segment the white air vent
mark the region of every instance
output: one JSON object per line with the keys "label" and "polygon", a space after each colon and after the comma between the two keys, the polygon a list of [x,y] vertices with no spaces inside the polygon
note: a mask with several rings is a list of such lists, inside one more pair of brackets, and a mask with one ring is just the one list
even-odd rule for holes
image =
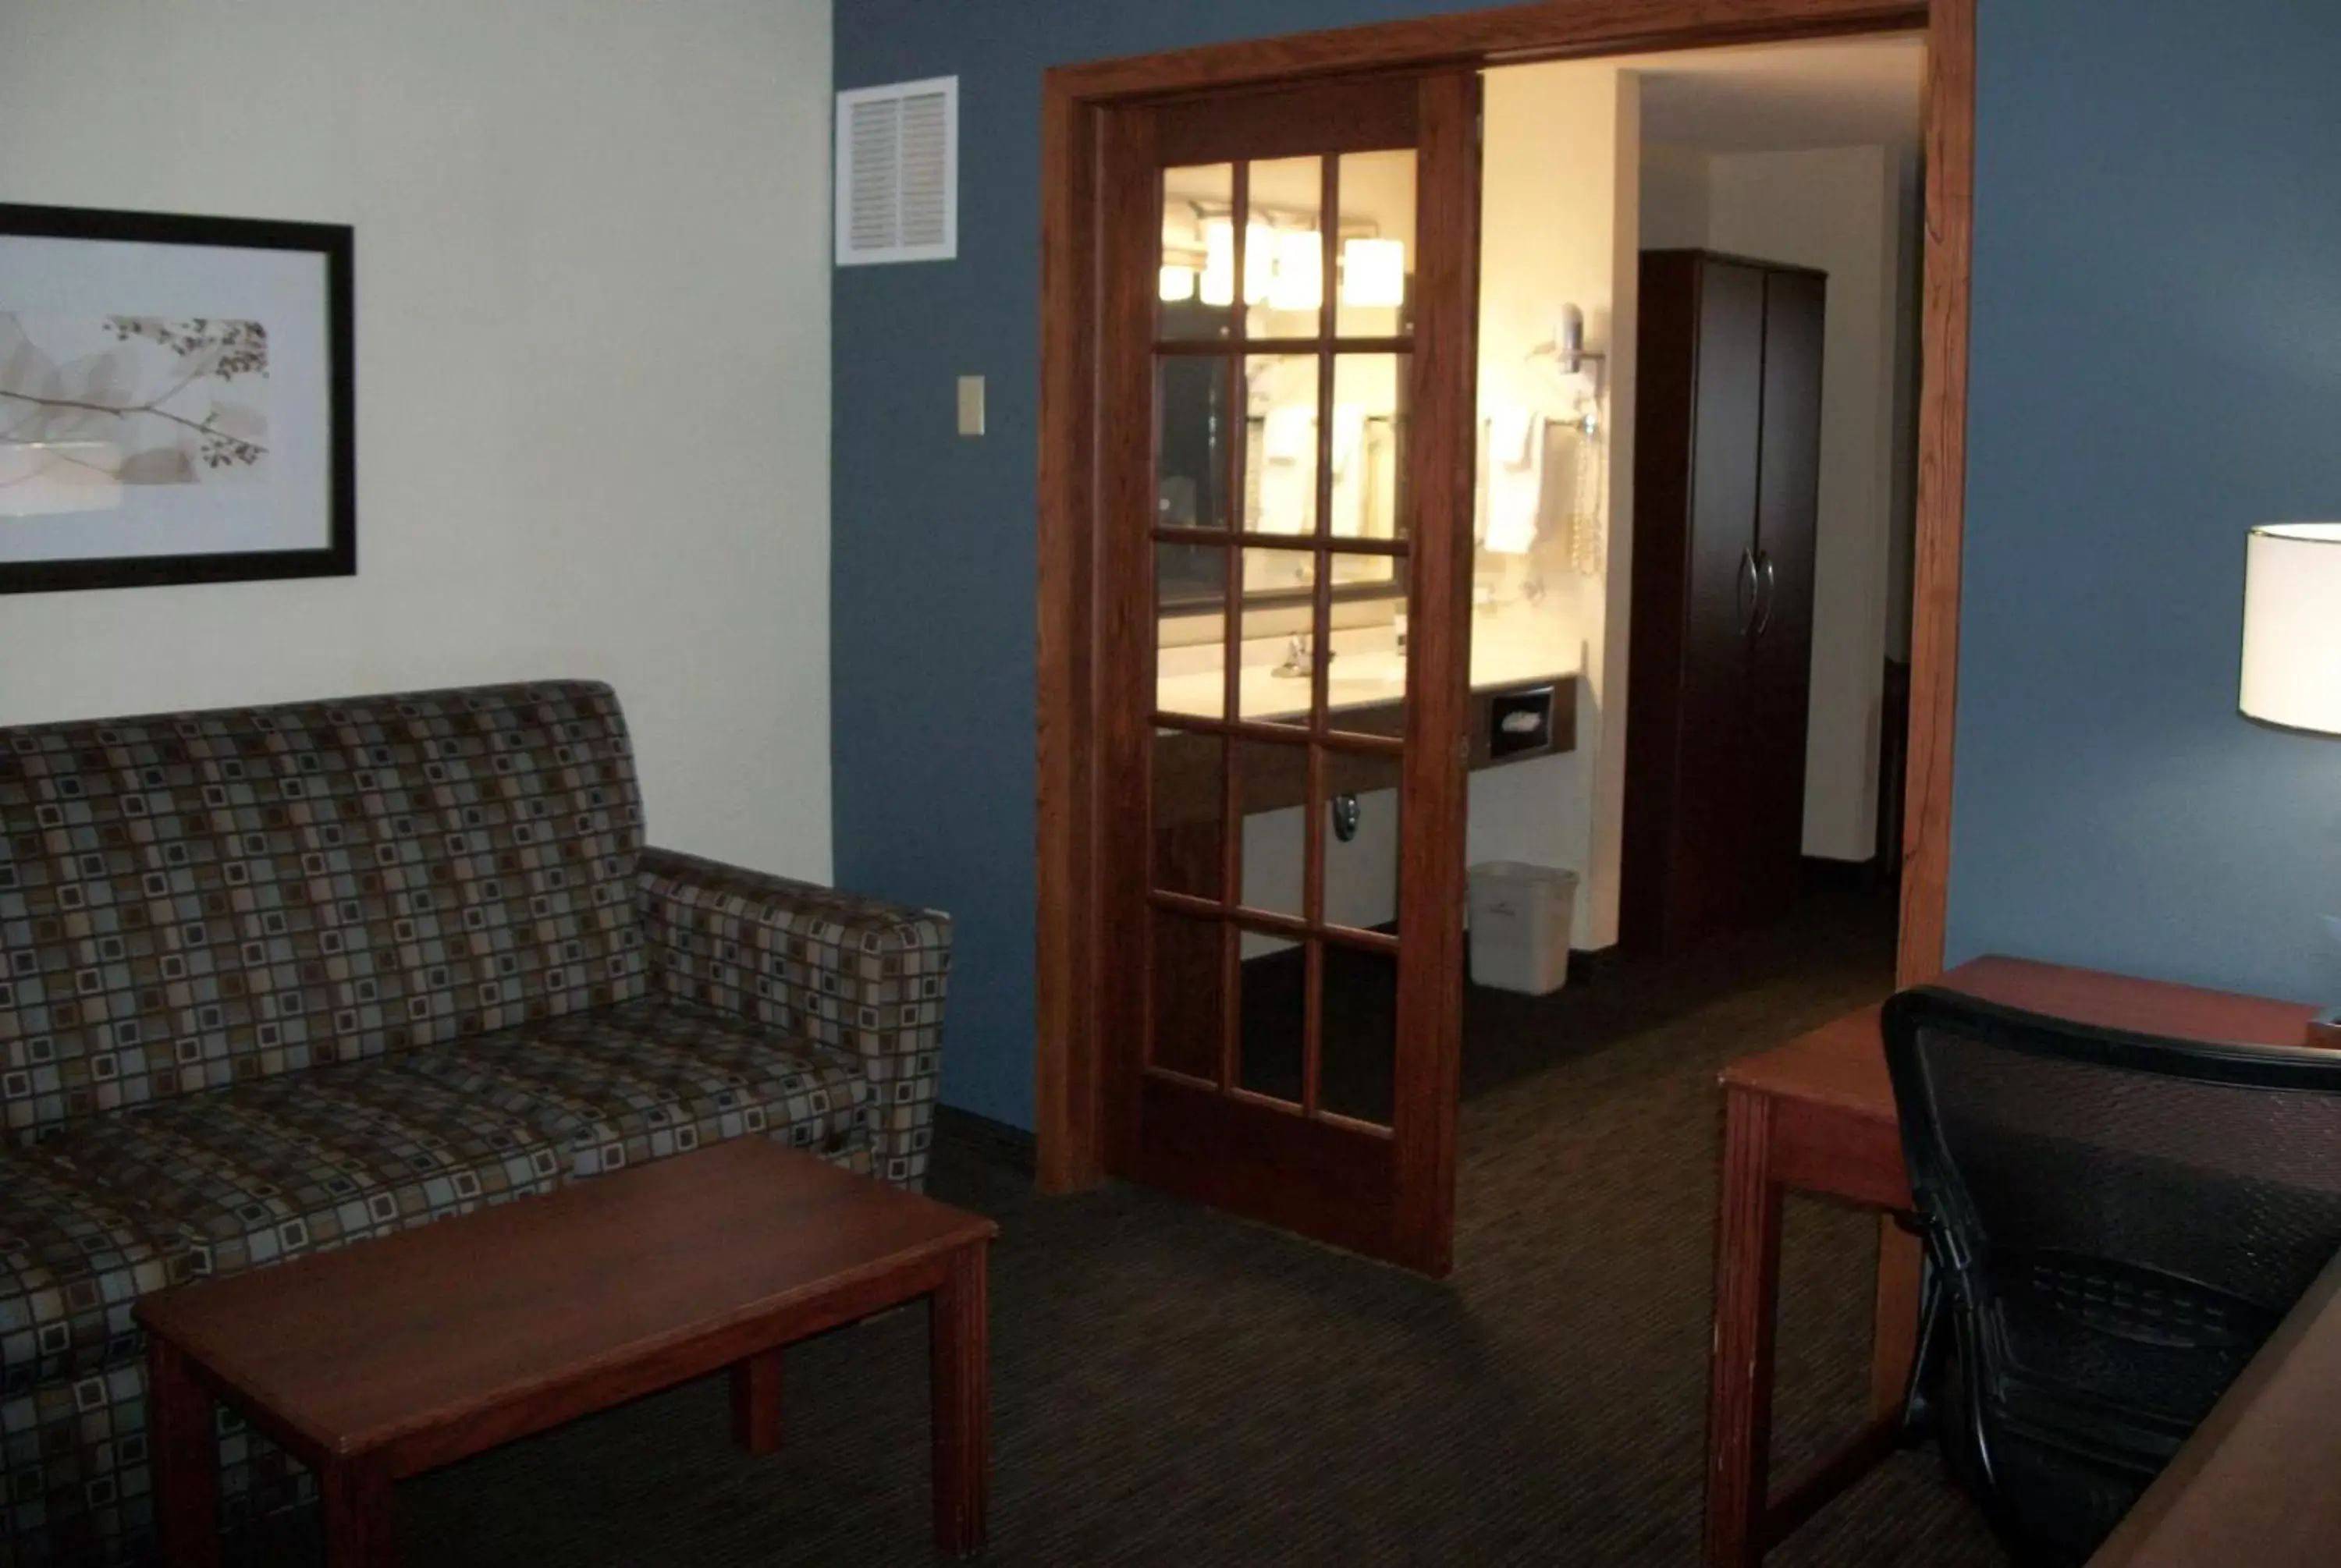
{"label": "white air vent", "polygon": [[836,262],[840,266],[952,259],[956,254],[958,189],[958,78],[944,77],[843,92],[837,95],[836,156]]}

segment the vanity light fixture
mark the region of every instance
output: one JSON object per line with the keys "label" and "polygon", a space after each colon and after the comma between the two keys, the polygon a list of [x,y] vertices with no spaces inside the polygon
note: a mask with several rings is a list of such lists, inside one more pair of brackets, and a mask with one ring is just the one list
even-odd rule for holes
{"label": "vanity light fixture", "polygon": [[1398,239],[1360,237],[1342,243],[1340,293],[1342,303],[1358,308],[1395,308],[1404,303],[1406,277],[1405,243]]}
{"label": "vanity light fixture", "polygon": [[1290,312],[1312,312],[1320,309],[1323,299],[1323,252],[1321,236],[1314,230],[1277,231],[1274,235],[1274,269],[1268,293],[1268,303],[1271,309]]}
{"label": "vanity light fixture", "polygon": [[[1245,304],[1296,313],[1321,309],[1326,287],[1322,232],[1312,220],[1256,207],[1247,225],[1242,292]],[[1231,218],[1196,203],[1194,242],[1169,242],[1160,273],[1159,295],[1164,303],[1197,300],[1208,306],[1225,309],[1235,303],[1234,230]],[[1339,255],[1340,303],[1355,308],[1396,308],[1404,304],[1407,279],[1406,243],[1375,235],[1370,223],[1343,223]]]}

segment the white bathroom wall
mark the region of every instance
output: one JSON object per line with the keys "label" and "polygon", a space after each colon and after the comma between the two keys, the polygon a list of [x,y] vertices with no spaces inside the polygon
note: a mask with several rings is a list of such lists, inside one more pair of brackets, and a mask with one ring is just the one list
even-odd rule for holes
{"label": "white bathroom wall", "polygon": [[1820,269],[1828,274],[1810,724],[1808,734],[1805,853],[1858,862],[1875,855],[1880,711],[1888,611],[1889,558],[1896,515],[1898,307],[1901,298],[1900,157],[1892,147],[1866,146],[1793,152],[1717,155],[1709,160],[1709,244],[1717,250]]}
{"label": "white bathroom wall", "polygon": [[1640,207],[1640,247],[1647,250],[1697,249],[1708,246],[1710,215],[1708,154],[1694,148],[1647,140],[1642,143],[1639,185]]}
{"label": "white bathroom wall", "polygon": [[613,680],[631,717],[653,839],[804,877],[829,876],[829,108],[832,14],[828,0],[701,0],[675,8],[616,0],[412,0],[363,5],[293,0],[15,0],[0,6],[0,201],[349,223],[354,225],[360,573],[357,578],[0,597],[0,724],[553,675]]}
{"label": "white bathroom wall", "polygon": [[[1472,862],[1502,858],[1565,867],[1581,873],[1572,944],[1590,949],[1615,942],[1622,810],[1622,712],[1631,499],[1634,319],[1640,193],[1639,80],[1630,73],[1596,63],[1560,63],[1493,70],[1486,74],[1479,352],[1481,413],[1514,407],[1555,416],[1570,412],[1574,402],[1548,359],[1531,359],[1529,350],[1550,342],[1560,308],[1572,303],[1584,313],[1586,348],[1604,352],[1601,437],[1589,444],[1573,434],[1559,437],[1548,484],[1587,497],[1591,521],[1588,547],[1571,551],[1568,496],[1548,501],[1545,532],[1529,556],[1479,555],[1473,630],[1475,681],[1546,670],[1579,670],[1578,739],[1574,752],[1473,774],[1467,854]],[[1575,465],[1590,462],[1595,473],[1579,491]]]}

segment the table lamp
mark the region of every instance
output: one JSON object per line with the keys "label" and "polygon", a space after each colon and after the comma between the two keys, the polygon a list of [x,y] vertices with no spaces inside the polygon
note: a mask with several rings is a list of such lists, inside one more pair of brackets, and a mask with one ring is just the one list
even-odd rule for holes
{"label": "table lamp", "polygon": [[[2248,541],[2240,709],[2246,716],[2271,725],[2316,734],[2341,736],[2341,522],[2274,524],[2252,530]],[[2322,1015],[2310,1030],[2316,1043],[2341,1047],[2341,1007]]]}

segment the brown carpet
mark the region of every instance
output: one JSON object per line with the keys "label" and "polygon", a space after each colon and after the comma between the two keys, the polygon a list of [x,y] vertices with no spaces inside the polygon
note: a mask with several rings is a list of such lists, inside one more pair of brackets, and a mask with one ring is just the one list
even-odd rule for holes
{"label": "brown carpet", "polygon": [[[1021,1564],[1689,1564],[1698,1557],[1719,1065],[1883,994],[1891,945],[1874,895],[1813,897],[1792,925],[1677,962],[1631,969],[1545,1001],[1472,994],[1456,1275],[1436,1285],[1131,1188],[1040,1201],[1019,1175],[959,1146],[940,1152],[932,1190],[1001,1219],[992,1268],[995,1442],[991,1562]],[[798,1348],[788,1359],[785,1452],[760,1462],[731,1449],[721,1380],[689,1385],[402,1486],[396,1533],[404,1562],[432,1564],[891,1564],[929,1562],[923,1312],[914,1308]],[[1775,1473],[1788,1474],[1858,1421],[1864,1396],[1874,1228],[1867,1216],[1798,1203],[1788,1224]],[[1996,1564],[2003,1561],[1928,1452],[1901,1454],[1774,1553],[1778,1566]]]}

